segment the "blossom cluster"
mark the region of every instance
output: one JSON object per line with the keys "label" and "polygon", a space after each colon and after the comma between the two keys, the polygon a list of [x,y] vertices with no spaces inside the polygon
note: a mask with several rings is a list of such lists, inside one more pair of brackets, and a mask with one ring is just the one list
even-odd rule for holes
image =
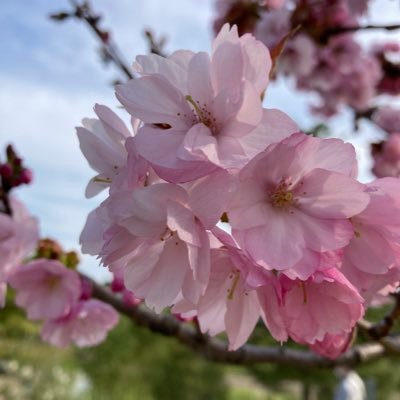
{"label": "blossom cluster", "polygon": [[87,186],[86,194],[89,198],[106,188],[108,197],[89,214],[81,239],[83,252],[97,256],[115,274],[114,289],[129,292],[158,313],[170,306],[172,312],[186,318],[196,317],[201,331],[213,335],[226,332],[232,350],[244,345],[260,318],[275,339],[281,342],[291,339],[329,357],[335,358],[348,347],[354,326],[377,295],[390,292],[400,279],[399,257],[400,221],[400,183],[394,178],[379,179],[365,186],[356,180],[357,164],[354,148],[338,139],[321,139],[301,133],[295,122],[282,111],[263,108],[261,98],[268,84],[272,63],[268,49],[250,34],[239,36],[237,28],[224,25],[213,42],[211,54],[180,50],[165,58],[156,55],[138,56],[134,65],[135,79],[116,87],[117,98],[132,118],[129,128],[111,109],[101,105],[95,105],[96,119],[86,119],[77,130],[81,150],[96,173]]}
{"label": "blossom cluster", "polygon": [[[7,285],[10,285],[16,292],[15,303],[26,310],[28,320],[43,320],[42,339],[55,346],[64,347],[72,342],[79,346],[89,346],[98,344],[105,339],[107,332],[115,326],[118,320],[118,315],[112,307],[96,299],[91,299],[90,289],[86,281],[73,269],[67,267],[57,258],[53,259],[54,252],[43,251],[40,245],[34,259],[27,261],[37,248],[39,237],[39,232],[37,220],[29,215],[23,204],[11,197],[11,216],[0,212],[0,307],[5,306]],[[63,261],[69,262],[68,257]]]}
{"label": "blossom cluster", "polygon": [[321,101],[312,107],[313,111],[325,116],[331,116],[337,113],[342,105],[347,105],[358,112],[370,109],[376,96],[383,93],[394,95],[399,94],[400,68],[398,61],[399,45],[395,42],[374,44],[371,50],[364,50],[353,33],[360,28],[360,18],[368,11],[368,0],[333,0],[329,1],[301,0],[287,0],[281,1],[273,7],[268,7],[268,3],[255,0],[216,0],[217,14],[214,27],[217,32],[224,22],[238,23],[241,33],[251,32],[269,48],[273,49],[292,32],[278,64],[277,72],[294,77],[298,89],[316,93]]}

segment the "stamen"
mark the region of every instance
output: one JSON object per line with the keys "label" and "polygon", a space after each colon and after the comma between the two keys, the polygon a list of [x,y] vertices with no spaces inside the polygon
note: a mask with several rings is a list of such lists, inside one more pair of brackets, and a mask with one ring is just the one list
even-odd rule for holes
{"label": "stamen", "polygon": [[290,186],[291,185],[284,181],[282,181],[275,190],[270,196],[269,198],[271,203],[273,207],[281,209],[285,209],[297,201],[296,200],[292,192],[288,190]]}
{"label": "stamen", "polygon": [[174,233],[173,231],[172,231],[167,227],[163,233],[160,237],[161,242],[162,241],[165,241],[172,237]]}
{"label": "stamen", "polygon": [[185,99],[192,105],[196,112],[200,120],[202,120],[203,116],[203,112],[202,111],[198,105],[190,95],[186,95],[188,96],[185,96]]}
{"label": "stamen", "polygon": [[102,183],[106,183],[108,184],[112,182],[112,180],[108,178],[102,178],[97,177],[93,178],[94,183],[95,182]]}
{"label": "stamen", "polygon": [[234,279],[232,285],[232,286],[230,290],[228,290],[228,299],[231,300],[233,299],[233,296],[239,281],[240,276],[240,272],[238,270],[234,273],[235,275]]}
{"label": "stamen", "polygon": [[209,112],[206,105],[205,105],[201,108],[200,108],[198,100],[197,103],[190,95],[186,95],[185,98],[191,105],[193,108],[196,115],[197,115],[198,121],[202,123],[209,128],[214,134],[215,132],[215,128],[216,120],[212,115],[210,111]]}

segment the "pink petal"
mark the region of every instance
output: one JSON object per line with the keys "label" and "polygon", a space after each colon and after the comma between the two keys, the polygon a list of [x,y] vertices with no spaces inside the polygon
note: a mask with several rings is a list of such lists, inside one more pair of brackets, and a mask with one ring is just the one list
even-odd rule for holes
{"label": "pink petal", "polygon": [[364,210],[369,201],[369,196],[364,191],[364,186],[351,178],[341,174],[331,172],[321,169],[315,169],[304,177],[303,184],[299,183],[295,190],[295,194],[298,198],[299,207],[306,213],[311,216],[319,218],[348,218],[359,213]]}
{"label": "pink petal", "polygon": [[117,86],[116,91],[117,98],[131,115],[140,119],[145,123],[154,124],[158,123],[171,125],[174,129],[187,129],[190,124],[192,113],[190,108],[184,96],[170,83],[165,78],[160,75],[151,75],[128,81],[127,83]]}

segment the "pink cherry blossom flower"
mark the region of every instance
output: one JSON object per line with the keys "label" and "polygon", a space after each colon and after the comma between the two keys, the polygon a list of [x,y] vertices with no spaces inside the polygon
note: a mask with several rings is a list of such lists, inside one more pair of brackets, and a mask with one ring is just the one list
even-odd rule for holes
{"label": "pink cherry blossom flower", "polygon": [[[104,264],[112,270],[124,268],[124,283],[126,288],[130,290],[139,298],[143,298],[149,306],[159,312],[165,307],[174,304],[175,299],[181,291],[184,297],[195,303],[203,292],[208,281],[209,273],[209,239],[206,230],[214,227],[225,209],[231,190],[232,179],[226,172],[222,171],[180,187],[169,183],[157,183],[131,191],[114,193],[96,210],[91,214],[81,238],[84,250],[100,256]],[[163,285],[166,280],[170,281],[170,285]]]}
{"label": "pink cherry blossom flower", "polygon": [[366,208],[351,219],[355,232],[355,236],[344,250],[344,262],[349,262],[362,271],[378,274],[387,272],[399,259],[400,221],[400,216],[397,211],[400,207],[400,183],[397,179],[391,178],[382,178],[375,181],[368,185],[368,192],[370,196],[370,202]]}
{"label": "pink cherry blossom flower", "polygon": [[239,244],[253,259],[257,263],[268,269],[286,270],[294,267],[305,255],[306,251],[326,252],[338,249],[348,244],[354,233],[348,218],[361,212],[368,203],[369,197],[364,191],[364,186],[355,181],[351,176],[355,173],[355,156],[353,147],[336,139],[318,139],[299,133],[275,145],[271,145],[256,157],[240,172],[237,192],[229,206],[228,213],[233,235]]}
{"label": "pink cherry blossom flower", "polygon": [[363,110],[370,106],[371,101],[375,93],[375,88],[381,77],[381,71],[377,62],[373,57],[363,53],[360,45],[354,40],[352,35],[339,35],[332,38],[325,47],[319,49],[316,55],[316,62],[314,67],[310,74],[302,76],[298,73],[298,80],[297,84],[300,89],[314,91],[318,93],[321,99],[321,105],[318,107],[314,107],[314,111],[324,113],[328,116],[335,114],[341,104],[347,104],[358,110]]}
{"label": "pink cherry blossom flower", "polygon": [[200,327],[203,333],[207,332],[211,335],[215,335],[225,330],[229,340],[229,346],[230,350],[234,350],[241,346],[245,343],[252,332],[260,316],[260,307],[257,296],[257,292],[248,287],[241,272],[237,267],[231,258],[228,251],[224,249],[211,251],[211,274],[207,289],[197,305],[197,316]]}
{"label": "pink cherry blossom flower", "polygon": [[[371,305],[375,298],[380,297],[379,293],[386,288],[394,289],[400,281],[400,265],[394,265],[391,267],[384,273],[376,273],[366,272],[358,268],[354,265],[346,258],[341,266],[340,270],[358,291],[365,301],[366,305]],[[386,300],[388,293],[385,293]]]}
{"label": "pink cherry blossom flower", "polygon": [[6,291],[6,287],[5,283],[8,277],[12,272],[23,260],[27,256],[35,249],[39,237],[38,224],[37,219],[29,215],[25,207],[16,198],[10,197],[11,207],[13,212],[12,217],[0,212],[0,285],[2,285],[2,292],[5,296]]}
{"label": "pink cherry blossom flower", "polygon": [[400,265],[400,216],[398,211],[400,207],[400,182],[394,178],[381,178],[367,185],[370,198],[370,203],[363,211],[351,219],[355,235],[348,245],[344,249],[342,271],[355,286],[360,289],[363,295],[368,297],[389,283],[391,279],[398,280],[397,266]]}
{"label": "pink cherry blossom flower", "polygon": [[317,49],[315,43],[307,36],[303,34],[298,34],[287,44],[283,53],[278,60],[278,69],[285,74],[291,74],[297,76],[308,76],[313,70],[317,63]]}
{"label": "pink cherry blossom flower", "polygon": [[287,9],[283,8],[281,9],[263,13],[261,18],[258,23],[255,30],[255,36],[260,40],[270,49],[274,47],[290,32],[291,28],[291,12]]}
{"label": "pink cherry blossom flower", "polygon": [[317,272],[308,281],[290,280],[281,274],[280,279],[283,290],[283,300],[281,308],[282,319],[290,337],[300,343],[314,344],[315,342],[324,340],[327,334],[334,335],[339,335],[350,332],[356,323],[364,314],[363,299],[347,279],[336,268]]}
{"label": "pink cherry blossom flower", "polygon": [[377,177],[400,177],[400,133],[392,132],[387,140],[380,144],[373,145],[373,150],[372,154],[374,159],[374,163],[372,171]]}
{"label": "pink cherry blossom flower", "polygon": [[334,335],[330,334],[326,334],[322,341],[317,340],[310,347],[311,350],[323,356],[331,359],[335,359],[337,358],[348,349],[351,344],[353,334],[350,332],[345,332],[338,334]]}
{"label": "pink cherry blossom flower", "polygon": [[233,238],[225,232],[218,228],[213,228],[213,233],[223,247],[211,250],[211,270],[210,279],[205,292],[197,304],[192,304],[183,298],[179,298],[176,304],[173,308],[173,312],[188,317],[196,316],[201,330],[213,336],[225,331],[229,340],[229,349],[235,350],[246,342],[261,315],[268,329],[277,340],[285,341],[288,337],[280,312],[279,283],[276,277],[270,272],[266,271],[252,262],[242,250],[238,248]]}
{"label": "pink cherry blossom flower", "polygon": [[231,29],[226,24],[214,40],[211,57],[206,53],[176,52],[166,59],[155,55],[137,57],[136,69],[140,77],[117,87],[117,97],[131,115],[143,121],[144,125],[139,129],[136,139],[139,154],[150,162],[160,177],[171,182],[186,182],[208,174],[217,168],[240,168],[248,159],[241,143],[242,139],[251,133],[258,125],[262,117],[261,94],[265,89],[268,81],[271,62],[268,50],[250,35],[245,35],[239,38],[236,26]]}
{"label": "pink cherry blossom flower", "polygon": [[125,149],[125,141],[132,135],[120,118],[106,106],[96,105],[95,111],[99,119],[83,119],[83,127],[77,127],[77,133],[81,150],[91,166],[98,174],[89,183],[86,189],[86,197],[93,197],[105,188],[109,186],[112,180],[118,173],[120,168],[125,164],[127,157],[127,153]]}
{"label": "pink cherry blossom flower", "polygon": [[95,299],[85,301],[81,301],[75,305],[68,315],[59,318],[54,320],[47,320],[43,327],[41,335],[43,340],[57,347],[66,347],[72,342],[79,347],[95,346],[105,340],[108,332],[115,327],[118,322],[118,314],[111,306]]}
{"label": "pink cherry blossom flower", "polygon": [[81,284],[77,273],[67,268],[58,261],[54,260],[40,259],[19,267],[8,279],[9,284],[16,290],[16,297],[15,301],[17,305],[25,309],[29,319],[35,320],[42,319],[53,319],[61,317],[69,313],[77,302],[81,294]]}

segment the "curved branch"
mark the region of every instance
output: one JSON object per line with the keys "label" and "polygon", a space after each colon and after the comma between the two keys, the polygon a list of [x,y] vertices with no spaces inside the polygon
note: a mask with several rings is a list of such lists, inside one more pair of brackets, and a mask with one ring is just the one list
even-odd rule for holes
{"label": "curved branch", "polygon": [[103,31],[99,26],[100,18],[94,14],[90,7],[88,2],[84,2],[80,4],[75,0],[70,0],[71,5],[75,8],[73,15],[77,18],[85,21],[90,28],[100,40],[104,52],[114,63],[128,79],[133,79],[134,77],[130,69],[124,61],[116,44],[112,42],[109,38],[109,34],[107,31]]}
{"label": "curved branch", "polygon": [[135,324],[146,327],[153,332],[172,337],[176,337],[179,341],[197,353],[210,360],[216,362],[239,364],[272,363],[291,366],[310,368],[330,368],[338,366],[354,366],[381,358],[385,355],[393,352],[400,353],[400,346],[390,348],[388,343],[384,344],[375,342],[359,345],[348,351],[337,359],[333,360],[317,355],[309,351],[292,349],[283,346],[279,347],[264,347],[248,344],[235,351],[229,351],[227,343],[221,340],[204,335],[188,323],[180,322],[173,315],[162,314],[158,315],[143,306],[130,306],[126,304],[107,289],[91,280],[93,287],[93,296],[107,303],[112,306],[123,315],[127,317]]}

